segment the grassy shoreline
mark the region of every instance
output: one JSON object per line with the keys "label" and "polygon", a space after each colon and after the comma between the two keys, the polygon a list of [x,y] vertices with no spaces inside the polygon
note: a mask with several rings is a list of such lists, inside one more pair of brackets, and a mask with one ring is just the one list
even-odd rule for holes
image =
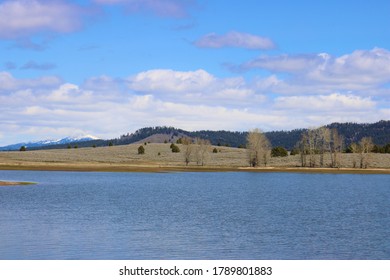
{"label": "grassy shoreline", "polygon": [[[184,162],[183,153],[172,153],[169,143],[165,144],[150,143],[145,146],[145,154],[138,154],[139,143],[121,146],[90,148],[46,150],[19,152],[0,152],[0,170],[22,170],[65,171],[136,172],[222,172],[230,171],[245,172],[289,172],[312,173],[385,174],[390,174],[390,154],[369,154],[370,165],[367,169],[354,168],[359,161],[359,154],[341,154],[341,168],[318,167],[312,168],[300,167],[300,156],[296,155],[283,158],[270,158],[268,167],[252,168],[248,166],[246,149],[213,146],[207,155],[204,166],[199,166],[193,157],[187,167]],[[219,153],[210,153],[213,148],[217,149]],[[330,160],[327,156],[324,160],[326,165]],[[186,148],[179,144],[181,151]]]}
{"label": "grassy shoreline", "polygon": [[32,185],[37,183],[29,182],[22,182],[6,181],[0,181],[0,186],[13,186],[28,185]]}
{"label": "grassy shoreline", "polygon": [[274,173],[280,172],[295,173],[318,173],[341,174],[390,174],[390,169],[380,168],[369,168],[365,169],[353,168],[318,168],[296,167],[258,167],[254,168],[250,167],[205,166],[162,166],[150,165],[98,164],[33,164],[6,165],[0,165],[0,170],[21,170],[44,171],[69,171],[92,172],[150,172],[154,173],[175,172],[251,172]]}

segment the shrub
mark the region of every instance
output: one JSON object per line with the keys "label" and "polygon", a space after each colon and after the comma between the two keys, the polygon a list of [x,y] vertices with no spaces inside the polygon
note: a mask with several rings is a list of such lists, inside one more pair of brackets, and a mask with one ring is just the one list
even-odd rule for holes
{"label": "shrub", "polygon": [[218,152],[217,148],[214,148],[212,152],[214,153],[218,153]]}
{"label": "shrub", "polygon": [[19,150],[22,151],[26,151],[27,150],[26,146],[21,146]]}
{"label": "shrub", "polygon": [[138,154],[144,154],[145,153],[145,149],[142,145],[138,147]]}
{"label": "shrub", "polygon": [[171,149],[173,153],[179,153],[180,151],[179,147],[175,145],[173,145]]}
{"label": "shrub", "polygon": [[279,146],[277,147],[272,148],[271,152],[271,156],[274,157],[284,157],[288,156],[288,153],[286,149],[282,147]]}
{"label": "shrub", "polygon": [[113,146],[113,143],[111,142],[110,141],[108,146]]}
{"label": "shrub", "polygon": [[295,148],[291,150],[290,155],[295,155],[300,154],[299,149],[297,148]]}

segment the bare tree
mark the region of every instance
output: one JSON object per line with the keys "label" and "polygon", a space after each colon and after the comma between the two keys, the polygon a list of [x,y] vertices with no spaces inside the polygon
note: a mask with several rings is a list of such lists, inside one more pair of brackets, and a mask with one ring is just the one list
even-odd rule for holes
{"label": "bare tree", "polygon": [[307,137],[308,137],[306,133],[303,133],[301,139],[296,145],[299,151],[301,160],[301,165],[302,167],[306,167],[307,165],[308,144]]}
{"label": "bare tree", "polygon": [[325,165],[324,158],[326,152],[331,150],[330,149],[331,137],[331,132],[329,128],[323,127],[319,127],[321,128],[316,129],[316,133],[317,141],[316,139],[317,149],[318,154],[319,152],[320,157],[320,161],[319,163],[322,168]]}
{"label": "bare tree", "polygon": [[198,138],[196,138],[195,141],[195,151],[196,161],[198,165],[204,165],[207,157],[210,145],[211,145],[209,141],[204,139]]}
{"label": "bare tree", "polygon": [[344,143],[344,137],[340,135],[339,134],[336,128],[335,128],[330,131],[329,151],[331,156],[331,167],[336,168],[336,167],[340,167],[340,155],[343,149]]}
{"label": "bare tree", "polygon": [[309,166],[311,167],[315,167],[316,163],[316,158],[315,156],[318,151],[319,142],[318,131],[317,129],[308,129],[307,131],[302,134],[302,137],[298,144],[298,145],[300,149],[302,166],[307,166],[307,155],[309,158]]}
{"label": "bare tree", "polygon": [[191,139],[189,138],[183,138],[182,137],[181,142],[183,145],[184,149],[183,153],[184,157],[184,160],[187,167],[191,160],[191,155],[193,151],[193,144]]}
{"label": "bare tree", "polygon": [[[350,146],[350,148],[352,152],[352,153],[357,154],[357,153],[361,153],[360,149],[361,151],[361,149],[360,145],[356,143],[352,143]],[[356,158],[354,156],[353,158],[353,168],[356,168],[357,166]]]}
{"label": "bare tree", "polygon": [[266,137],[261,131],[261,130],[256,128],[255,130],[249,131],[247,138],[247,146],[248,158],[250,166],[254,167],[258,166],[262,163],[266,166],[267,166],[270,155],[271,146],[269,141]]}
{"label": "bare tree", "polygon": [[[342,151],[343,143],[343,137],[338,134],[337,129],[331,129],[324,127],[316,128],[309,129],[302,134],[302,138],[297,144],[299,148],[301,156],[301,163],[303,167],[306,166],[315,167],[317,164],[317,160],[319,157],[319,166],[323,167],[326,165],[325,160],[325,156],[328,152],[330,155],[331,161],[328,166],[334,167],[338,167],[340,164],[339,159],[339,155]],[[308,164],[307,161],[307,157],[309,157]]]}
{"label": "bare tree", "polygon": [[373,147],[373,142],[371,137],[363,137],[359,143],[360,147],[360,168],[367,168],[370,162],[369,153],[372,151]]}

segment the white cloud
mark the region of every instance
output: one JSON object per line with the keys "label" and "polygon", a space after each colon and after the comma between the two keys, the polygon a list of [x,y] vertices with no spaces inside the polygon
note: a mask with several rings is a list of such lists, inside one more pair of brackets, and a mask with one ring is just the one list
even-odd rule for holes
{"label": "white cloud", "polygon": [[62,1],[23,0],[7,0],[0,3],[0,38],[5,38],[12,39],[22,37],[27,37],[35,33],[49,31],[62,33],[74,31],[80,28],[82,24],[81,21],[82,9],[78,6]]}
{"label": "white cloud", "polygon": [[190,71],[186,72],[175,71],[167,69],[159,69],[142,72],[128,79],[130,88],[136,91],[143,92],[198,92],[211,85],[216,80],[213,76],[203,70]]}
{"label": "white cloud", "polygon": [[215,33],[211,33],[206,35],[202,37],[193,43],[198,47],[203,48],[212,48],[233,47],[251,49],[271,49],[275,48],[275,44],[268,38],[250,34],[248,33],[244,33],[235,31],[231,31],[223,35],[219,35]]}
{"label": "white cloud", "polygon": [[390,51],[378,48],[375,48],[369,51],[365,50],[358,50],[353,52],[353,53],[334,58],[328,57],[319,65],[308,72],[307,77],[312,80],[324,83],[343,84],[341,83],[354,84],[365,84],[369,85],[386,83],[390,82]]}
{"label": "white cloud", "polygon": [[279,93],[295,93],[299,91],[303,92],[320,93],[336,91],[362,91],[380,87],[385,84],[390,83],[390,50],[375,48],[371,50],[358,50],[351,53],[338,57],[333,57],[329,54],[305,55],[284,55],[272,57],[268,57],[264,56],[245,63],[240,66],[241,70],[246,70],[258,68],[268,70],[272,72],[280,72],[289,74],[288,80],[285,81],[279,80],[277,84],[272,85],[274,90]]}
{"label": "white cloud", "polygon": [[9,72],[0,72],[0,93],[4,91],[15,90],[27,88],[42,88],[55,86],[60,84],[61,80],[57,77],[53,76],[44,76],[39,78],[33,79],[17,79],[12,76]]}
{"label": "white cloud", "polygon": [[158,69],[139,73],[127,79],[128,87],[138,93],[147,94],[152,94],[162,100],[167,101],[174,100],[181,102],[196,104],[218,104],[227,106],[231,105],[240,107],[245,106],[251,107],[255,104],[266,101],[264,95],[258,94],[247,83],[242,77],[222,78],[218,78],[201,69],[194,71],[176,71],[168,69]]}
{"label": "white cloud", "polygon": [[305,72],[309,69],[315,68],[324,63],[326,59],[321,55],[286,55],[274,56],[262,56],[241,65],[240,69],[246,70],[256,68],[264,69],[269,70],[275,72],[281,72],[294,73]]}
{"label": "white cloud", "polygon": [[376,104],[370,97],[362,97],[351,95],[343,95],[338,93],[334,93],[329,95],[303,96],[297,96],[279,97],[275,99],[275,108],[292,109],[310,111],[325,112],[323,111],[332,112],[336,112],[348,110],[349,111],[370,111],[374,109]]}
{"label": "white cloud", "polygon": [[44,77],[33,79],[19,79],[6,72],[0,72],[0,123],[1,131],[0,146],[27,140],[57,138],[77,134],[90,134],[105,138],[116,137],[127,132],[132,132],[139,128],[147,126],[167,125],[190,130],[209,129],[246,130],[256,127],[266,130],[289,129],[321,125],[337,121],[348,121],[367,122],[390,118],[390,112],[386,102],[387,94],[370,97],[353,93],[334,92],[330,93],[295,94],[291,96],[275,95],[266,95],[267,91],[283,85],[288,91],[289,83],[273,76],[249,82],[242,77],[220,78],[202,70],[183,72],[166,69],[158,69],[139,73],[128,78],[114,78],[107,76],[93,77],[87,80],[81,85],[63,82],[55,77]]}

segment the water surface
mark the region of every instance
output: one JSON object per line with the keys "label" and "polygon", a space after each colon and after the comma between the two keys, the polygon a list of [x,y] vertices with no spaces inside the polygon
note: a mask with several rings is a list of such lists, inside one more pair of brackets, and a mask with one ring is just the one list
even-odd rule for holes
{"label": "water surface", "polygon": [[288,173],[252,173],[238,172],[216,173],[128,173],[84,172],[0,171],[0,180],[35,181],[38,185],[0,188],[0,259],[390,259],[390,175],[312,174]]}

